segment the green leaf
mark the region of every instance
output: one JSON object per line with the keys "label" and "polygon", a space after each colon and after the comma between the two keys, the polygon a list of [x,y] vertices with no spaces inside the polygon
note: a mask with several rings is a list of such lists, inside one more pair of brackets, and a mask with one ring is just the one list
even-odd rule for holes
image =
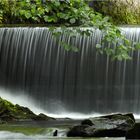
{"label": "green leaf", "polygon": [[54,31],[53,33],[52,31],[53,36],[58,37],[63,33],[59,31]]}
{"label": "green leaf", "polygon": [[117,55],[116,58],[117,60],[122,61],[123,59],[122,55]]}
{"label": "green leaf", "polygon": [[47,7],[43,10],[46,10],[44,11],[48,13],[49,11],[49,9]]}
{"label": "green leaf", "polygon": [[72,51],[77,52],[79,51],[79,48],[75,47],[71,47]]}
{"label": "green leaf", "polygon": [[66,51],[70,51],[71,50],[71,46],[65,42],[62,42],[60,43],[62,46]]}
{"label": "green leaf", "polygon": [[34,16],[36,13],[36,6],[34,4],[31,8],[31,12]]}
{"label": "green leaf", "polygon": [[126,45],[130,45],[131,44],[130,41],[131,40],[125,39],[124,41]]}
{"label": "green leaf", "polygon": [[108,22],[109,18],[108,16],[104,17],[103,20],[104,22]]}
{"label": "green leaf", "polygon": [[38,10],[37,11],[40,16],[44,14],[45,10],[41,7],[40,7],[36,9]]}
{"label": "green leaf", "polygon": [[138,51],[140,48],[140,43],[137,43],[135,47]]}
{"label": "green leaf", "polygon": [[73,18],[71,20],[70,18],[70,23],[73,24],[77,21]]}
{"label": "green leaf", "polygon": [[44,16],[45,23],[46,22],[48,22],[48,16]]}
{"label": "green leaf", "polygon": [[101,49],[102,45],[101,47],[101,44],[96,44],[96,49]]}
{"label": "green leaf", "polygon": [[60,2],[58,1],[54,1],[54,5],[58,7],[60,6]]}
{"label": "green leaf", "polygon": [[48,16],[47,21],[48,22],[52,23],[50,22],[56,22],[57,21],[57,17],[53,16]]}
{"label": "green leaf", "polygon": [[38,22],[40,21],[38,17],[33,17],[31,18],[35,21],[39,21]]}
{"label": "green leaf", "polygon": [[19,11],[20,15],[25,15],[26,11],[25,10],[21,10]]}
{"label": "green leaf", "polygon": [[25,13],[25,17],[28,19],[32,17],[31,13],[27,12]]}

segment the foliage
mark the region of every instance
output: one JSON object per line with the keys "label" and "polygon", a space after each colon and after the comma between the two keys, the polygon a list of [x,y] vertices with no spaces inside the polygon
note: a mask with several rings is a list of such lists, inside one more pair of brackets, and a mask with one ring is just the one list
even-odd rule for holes
{"label": "foliage", "polygon": [[[0,0],[0,22],[6,24],[17,23],[15,24],[20,23],[33,24],[31,23],[40,24],[45,24],[45,26],[53,26],[50,29],[53,33],[54,36],[59,36],[63,34],[68,34],[72,37],[74,37],[76,33],[77,33],[82,36],[87,35],[85,36],[90,36],[93,32],[93,30],[87,29],[82,30],[77,27],[93,27],[102,31],[103,35],[103,37],[101,43],[96,45],[97,51],[98,49],[100,53],[105,53],[110,56],[114,59],[120,59],[118,60],[126,59],[130,59],[129,53],[130,51],[135,49],[136,48],[132,47],[132,42],[125,38],[125,36],[121,33],[120,29],[115,26],[110,22],[109,23],[109,19],[107,16],[103,17],[100,13],[96,12],[88,6],[88,4],[83,0],[69,0],[61,1],[57,0],[53,1],[47,1],[47,0],[43,2],[40,0],[21,0],[17,1],[5,0]],[[62,46],[68,51],[72,50],[73,51],[77,52],[78,48],[75,47],[70,44],[68,44],[65,42],[61,42],[61,46]],[[59,26],[61,27],[61,30],[54,28],[54,26]],[[110,45],[105,45],[107,41]],[[67,27],[73,27],[71,28],[65,28]],[[135,45],[138,47],[139,49],[139,45]],[[113,47],[108,47],[111,46]]]}
{"label": "foliage", "polygon": [[[51,24],[61,25],[72,26],[82,24],[84,23],[85,25],[86,20],[87,19],[89,20],[89,18],[84,11],[84,10],[88,10],[89,8],[87,5],[85,8],[85,4],[83,1],[79,0],[71,0],[70,2],[66,0],[67,1],[58,1],[60,0],[52,1],[47,1],[43,3],[41,0],[18,0],[20,1],[12,0],[14,1],[8,0],[0,0],[0,8],[2,12],[2,16],[3,18],[1,21],[4,23],[10,23],[8,24],[15,23],[37,23],[41,24],[43,23],[48,25]],[[86,19],[85,18],[84,20],[83,16],[86,17]],[[82,19],[80,20],[81,17]]]}
{"label": "foliage", "polygon": [[113,23],[118,25],[119,24],[129,24],[133,25],[136,24],[140,24],[140,4],[139,0],[116,0],[118,1],[114,0],[109,0],[105,1],[92,1],[91,6],[94,10],[103,14],[103,15],[107,15],[111,17]]}

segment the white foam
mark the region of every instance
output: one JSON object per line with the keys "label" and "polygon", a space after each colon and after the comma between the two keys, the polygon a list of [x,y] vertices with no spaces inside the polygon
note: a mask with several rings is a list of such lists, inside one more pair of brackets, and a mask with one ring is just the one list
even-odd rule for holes
{"label": "white foam", "polygon": [[[95,112],[89,114],[85,114],[74,112],[70,112],[64,108],[64,107],[61,103],[57,103],[55,101],[51,101],[55,103],[56,103],[57,106],[57,111],[54,112],[56,113],[52,113],[45,110],[41,108],[36,104],[34,100],[27,96],[25,96],[24,92],[20,91],[16,92],[14,90],[14,95],[13,92],[2,88],[0,88],[0,97],[2,97],[2,98],[7,100],[13,103],[14,104],[18,104],[22,106],[24,106],[30,108],[33,112],[37,114],[42,113],[43,113],[51,117],[58,118],[66,118],[79,119],[83,119],[91,117],[95,117],[105,115],[107,114],[102,114]],[[135,119],[140,119],[140,114],[134,114]]]}
{"label": "white foam", "polygon": [[15,133],[7,131],[0,131],[0,138],[1,140],[5,140],[9,139],[9,140],[13,139],[14,140],[19,140],[17,139],[21,140],[22,139],[27,140],[31,139],[30,140],[34,139],[33,140],[45,139],[48,137],[45,135],[40,135],[28,136],[21,133]]}

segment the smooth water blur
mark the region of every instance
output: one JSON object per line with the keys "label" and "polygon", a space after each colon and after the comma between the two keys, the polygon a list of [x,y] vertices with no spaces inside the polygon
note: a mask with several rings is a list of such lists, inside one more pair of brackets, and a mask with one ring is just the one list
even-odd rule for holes
{"label": "smooth water blur", "polygon": [[20,133],[16,133],[5,131],[0,131],[0,139],[3,140],[12,140],[10,139],[15,140],[43,140],[41,139],[48,140],[76,140],[80,139],[89,140],[125,140],[125,138],[64,138],[60,137],[62,138],[56,137],[57,138],[53,137],[49,137],[45,135],[40,135],[28,136]]}
{"label": "smooth water blur", "polygon": [[[102,38],[102,34],[100,31],[93,29],[94,31],[93,35],[89,37],[84,36],[80,37],[77,33],[75,39],[66,34],[63,35],[57,40],[53,37],[51,32],[46,28],[30,28],[26,27],[20,28],[0,28],[0,86],[6,91],[0,92],[0,96],[6,97],[7,99],[19,104],[26,106],[28,106],[36,112],[40,112],[47,113],[55,117],[59,116],[64,117],[78,118],[92,115],[105,114],[116,112],[132,112],[136,114],[140,114],[140,101],[139,103],[140,96],[139,91],[140,93],[140,51],[130,53],[134,60],[122,61],[113,61],[105,55],[99,55],[96,51],[95,44],[100,42]],[[121,28],[126,35],[128,39],[140,42],[140,28],[136,27],[125,27]],[[60,42],[65,41],[70,44],[77,46],[79,49],[78,53],[65,51]],[[10,96],[6,94],[7,90],[10,94]],[[34,110],[38,108],[42,110]]]}

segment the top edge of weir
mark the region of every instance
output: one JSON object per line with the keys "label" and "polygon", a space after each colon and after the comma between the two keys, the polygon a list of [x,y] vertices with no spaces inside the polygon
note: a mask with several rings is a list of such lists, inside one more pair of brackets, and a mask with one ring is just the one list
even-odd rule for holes
{"label": "top edge of weir", "polygon": [[[63,26],[58,26],[56,25],[52,26],[41,24],[0,24],[0,28],[20,28],[24,27],[35,28],[50,28],[51,27],[60,28]],[[118,27],[123,28],[140,28],[140,25],[118,25]],[[72,26],[70,27],[66,27],[69,28],[79,28],[80,26]],[[93,27],[89,27],[91,26],[87,27],[83,27],[81,26],[81,28],[95,28]]]}

